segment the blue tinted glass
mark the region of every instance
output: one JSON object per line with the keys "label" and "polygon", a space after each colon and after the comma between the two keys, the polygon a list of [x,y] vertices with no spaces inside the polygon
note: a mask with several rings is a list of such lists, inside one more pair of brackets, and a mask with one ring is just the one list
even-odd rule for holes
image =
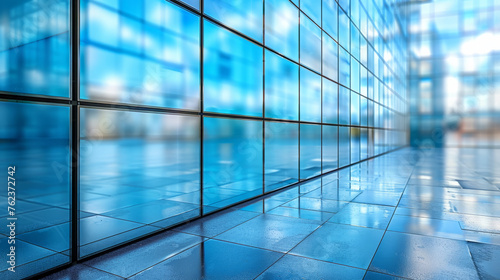
{"label": "blue tinted glass", "polygon": [[341,127],[343,126],[339,127],[339,167],[342,167],[350,164],[350,128],[348,127]]}
{"label": "blue tinted glass", "polygon": [[351,14],[350,13],[351,19],[355,25],[359,27],[360,17],[360,11],[359,0],[351,0],[350,6]]}
{"label": "blue tinted glass", "polygon": [[352,56],[359,60],[360,58],[360,53],[359,36],[359,32],[352,22],[351,23],[351,28],[350,26],[351,32],[350,45],[350,49]]}
{"label": "blue tinted glass", "polygon": [[355,163],[359,161],[360,159],[360,130],[359,128],[351,127],[351,160],[350,158],[351,163]]}
{"label": "blue tinted glass", "polygon": [[321,122],[321,77],[313,72],[301,67],[300,72],[300,120],[303,121],[317,122]]}
{"label": "blue tinted glass", "polygon": [[262,43],[263,31],[263,0],[204,0],[204,13],[216,19],[229,27],[242,33]]}
{"label": "blue tinted glass", "polygon": [[350,0],[340,0],[338,1],[341,8],[348,13],[349,13],[350,9]]}
{"label": "blue tinted glass", "polygon": [[360,82],[360,94],[366,97],[368,92],[368,74],[367,69],[363,66],[361,66],[360,75],[361,75]]}
{"label": "blue tinted glass", "polygon": [[345,87],[339,86],[339,124],[348,125],[350,124],[350,110],[351,106],[350,105],[350,90],[346,88]]}
{"label": "blue tinted glass", "polygon": [[322,4],[323,16],[322,20],[323,24],[322,23],[323,30],[329,34],[332,37],[337,40],[338,38],[338,5],[336,1],[334,0],[323,0]]}
{"label": "blue tinted glass", "polygon": [[325,33],[323,31],[323,40],[322,42],[323,46],[322,67],[323,75],[335,81],[338,81],[338,46],[336,42]]}
{"label": "blue tinted glass", "polygon": [[[199,110],[200,70],[200,45],[199,17],[169,2],[161,0],[143,1],[120,1],[120,5],[106,5],[89,0],[82,0],[81,19],[81,84],[80,88],[81,98],[86,99],[122,103],[128,103],[195,110]],[[143,10],[146,15],[155,15],[146,17],[142,14],[131,14]]]}
{"label": "blue tinted glass", "polygon": [[368,126],[368,101],[365,97],[361,96],[360,99],[360,125],[363,126]]}
{"label": "blue tinted glass", "polygon": [[204,27],[204,110],[214,112],[256,116],[262,116],[263,96],[263,55],[262,48],[243,38],[225,29],[205,20]]}
{"label": "blue tinted glass", "polygon": [[[71,213],[68,206],[71,200],[70,107],[60,106],[0,101],[0,160],[2,168],[0,179],[4,184],[2,188],[4,192],[1,197],[2,210],[1,215],[5,223],[0,229],[1,242],[4,253],[0,273],[2,279],[20,279],[60,265],[70,261],[68,254],[70,247],[70,221]],[[11,246],[15,246],[15,273],[6,270],[10,266],[5,255],[11,252],[7,249]],[[13,208],[18,221],[7,221],[8,206]],[[6,236],[12,236],[11,230],[14,230],[15,242],[8,245]],[[14,229],[8,227],[9,222],[17,224]],[[13,195],[6,192],[15,192]],[[15,205],[9,204],[14,201]]]}
{"label": "blue tinted glass", "polygon": [[304,124],[300,124],[300,178],[305,179],[321,174],[321,125]]}
{"label": "blue tinted glass", "polygon": [[265,191],[268,192],[293,183],[298,181],[299,155],[299,137],[298,133],[299,125],[296,123],[265,122]]}
{"label": "blue tinted glass", "polygon": [[360,160],[364,160],[364,159],[368,158],[368,129],[366,128],[361,128],[360,131]]}
{"label": "blue tinted glass", "polygon": [[70,97],[69,87],[70,83],[69,75],[70,71],[69,0],[40,1],[30,0],[25,1],[11,0],[1,0],[0,5],[0,91],[63,97]]}
{"label": "blue tinted glass", "polygon": [[179,0],[199,10],[200,1],[202,0]]}
{"label": "blue tinted glass", "polygon": [[350,73],[351,69],[350,65],[351,61],[349,53],[342,48],[339,48],[339,83],[347,87],[350,87]]}
{"label": "blue tinted glass", "polygon": [[266,50],[265,59],[265,116],[269,118],[274,118],[294,120],[298,120],[299,98],[299,66],[271,52]]}
{"label": "blue tinted glass", "polygon": [[323,129],[322,136],[322,153],[323,173],[333,170],[338,168],[338,127],[336,126],[323,125],[322,128]]}
{"label": "blue tinted glass", "polygon": [[80,140],[80,208],[81,212],[80,229],[80,256],[85,256],[168,226],[179,223],[199,215],[200,211],[200,122],[198,116],[188,116],[127,111],[81,108]]}
{"label": "blue tinted glass", "polygon": [[360,125],[360,117],[359,108],[360,102],[359,100],[360,96],[356,93],[353,91],[351,91],[351,101],[350,99],[351,105],[351,125]]}
{"label": "blue tinted glass", "polygon": [[319,27],[313,23],[310,19],[303,15],[301,15],[300,22],[300,63],[318,72],[321,72],[321,31]]}
{"label": "blue tinted glass", "polygon": [[346,50],[350,50],[350,41],[349,43],[350,37],[350,22],[348,17],[346,13],[341,10],[339,10],[339,44],[345,48]]}
{"label": "blue tinted glass", "polygon": [[320,1],[316,0],[301,0],[300,3],[300,7],[303,12],[307,15],[316,23],[321,26],[321,12],[322,14],[321,7],[321,3],[317,3]]}
{"label": "blue tinted glass", "polygon": [[288,0],[265,0],[265,45],[273,49],[287,57],[298,62],[299,47],[298,49],[299,41],[299,10]]}
{"label": "blue tinted glass", "polygon": [[208,213],[235,203],[258,195],[263,193],[263,146],[262,121],[214,118],[204,117],[204,123],[203,174],[204,178],[203,187],[203,212]]}
{"label": "blue tinted glass", "polygon": [[336,124],[338,123],[338,85],[330,80],[323,78],[323,86],[322,88],[323,92],[322,96],[323,102],[322,106],[323,120],[322,118],[323,123],[327,123]]}
{"label": "blue tinted glass", "polygon": [[351,89],[354,91],[359,93],[360,89],[360,69],[359,62],[353,58],[351,56],[351,70],[350,68],[351,74]]}

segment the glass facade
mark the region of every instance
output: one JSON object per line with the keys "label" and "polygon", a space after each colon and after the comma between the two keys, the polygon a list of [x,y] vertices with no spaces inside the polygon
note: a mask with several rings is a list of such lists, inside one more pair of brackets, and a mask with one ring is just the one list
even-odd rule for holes
{"label": "glass facade", "polygon": [[410,107],[411,117],[411,142],[412,146],[433,145],[439,147],[445,146],[458,147],[500,147],[500,141],[500,5],[499,1],[458,1],[443,0],[409,6],[407,30],[409,39],[410,72],[409,84],[411,103]]}
{"label": "glass facade", "polygon": [[[20,244],[31,258],[18,264],[27,276],[101,252],[141,237],[313,177],[341,168],[406,145],[406,38],[399,22],[398,10],[388,1],[300,1],[278,0],[250,1],[80,0],[80,7],[70,7],[70,0],[38,1],[5,0],[0,3],[0,147],[2,170],[16,165],[16,180],[27,186],[17,193],[19,208],[17,214],[27,222],[17,232]],[[70,32],[71,23],[78,24],[79,38]],[[6,264],[0,267],[0,279],[8,273]],[[8,233],[3,228],[0,239],[6,240]]]}

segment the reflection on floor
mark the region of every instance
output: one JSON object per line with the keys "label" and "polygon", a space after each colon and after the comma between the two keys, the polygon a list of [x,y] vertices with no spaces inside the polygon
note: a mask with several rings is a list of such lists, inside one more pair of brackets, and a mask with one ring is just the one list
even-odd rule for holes
{"label": "reflection on floor", "polygon": [[446,149],[426,150],[404,149],[351,167],[318,179],[212,215],[114,251],[48,276],[47,279],[311,279],[497,279],[500,273],[500,172],[500,150]]}

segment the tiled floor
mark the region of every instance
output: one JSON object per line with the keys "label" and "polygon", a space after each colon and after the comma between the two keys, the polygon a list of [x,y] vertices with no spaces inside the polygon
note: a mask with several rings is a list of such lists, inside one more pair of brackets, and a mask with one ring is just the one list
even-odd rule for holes
{"label": "tiled floor", "polygon": [[95,258],[49,276],[46,279],[321,279],[500,279],[500,150],[446,149],[424,150],[404,149],[351,167],[318,179],[212,215]]}

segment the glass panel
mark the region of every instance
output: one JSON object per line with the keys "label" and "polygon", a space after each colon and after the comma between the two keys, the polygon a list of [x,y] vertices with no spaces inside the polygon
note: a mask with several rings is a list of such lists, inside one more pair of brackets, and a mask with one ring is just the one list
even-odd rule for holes
{"label": "glass panel", "polygon": [[322,5],[323,17],[322,21],[323,21],[322,27],[324,31],[328,33],[330,36],[336,40],[338,40],[338,5],[335,0],[323,0]]}
{"label": "glass panel", "polygon": [[322,67],[323,75],[335,81],[338,81],[338,46],[336,42],[325,33],[323,31],[323,43],[322,41],[323,46]]}
{"label": "glass panel", "polygon": [[360,75],[359,62],[352,57],[351,58],[351,70],[350,68],[351,74],[351,90],[355,91],[355,92],[359,93],[360,89]]}
{"label": "glass panel", "polygon": [[268,118],[273,118],[293,120],[298,120],[299,98],[299,66],[271,52],[266,50],[265,57],[265,116]]}
{"label": "glass panel", "polygon": [[299,155],[299,146],[298,123],[265,122],[265,193],[293,183],[298,181]]}
{"label": "glass panel", "polygon": [[[69,206],[71,195],[70,108],[63,106],[9,102],[0,101],[0,149],[1,173],[0,178],[4,183],[2,196],[0,217],[6,223],[0,227],[0,237],[3,259],[0,269],[0,279],[22,279],[45,270],[70,262],[69,252],[71,239],[70,234],[71,213]],[[10,253],[9,246],[15,246],[14,255],[14,263],[7,262]],[[15,216],[9,216],[9,211],[13,211]],[[8,217],[18,218],[8,222]],[[13,233],[15,239],[8,239]],[[13,266],[14,272],[7,270]],[[13,221],[14,227],[8,226]],[[15,244],[7,241],[15,240]]]}
{"label": "glass panel", "polygon": [[368,100],[364,97],[361,96],[360,99],[360,125],[363,126],[368,126],[368,109],[367,105]]}
{"label": "glass panel", "polygon": [[203,187],[203,212],[208,213],[263,193],[263,144],[262,121],[216,118],[204,117],[204,124],[203,175],[204,180]]}
{"label": "glass panel", "polygon": [[323,173],[334,170],[338,168],[338,127],[336,126],[323,125],[322,143],[322,155]]}
{"label": "glass panel", "polygon": [[202,0],[179,0],[197,9],[198,10],[199,10],[200,2]]}
{"label": "glass panel", "polygon": [[195,110],[199,110],[200,86],[200,44],[199,17],[178,6],[164,0],[138,1],[121,1],[113,5],[108,1],[103,5],[103,1],[81,0],[81,28],[80,32],[81,64],[81,78],[80,93],[82,99],[121,103],[126,103]]}
{"label": "glass panel", "polygon": [[353,91],[351,91],[351,101],[350,99],[351,105],[351,125],[360,125],[360,115],[359,108],[360,102],[359,100],[360,96]]}
{"label": "glass panel", "polygon": [[263,96],[263,55],[262,48],[243,38],[225,29],[205,20],[204,25],[205,32],[204,37],[204,110],[214,112],[254,116],[262,116]]}
{"label": "glass panel", "polygon": [[350,72],[351,68],[350,65],[351,61],[349,53],[342,48],[339,48],[339,83],[347,87],[350,87]]}
{"label": "glass panel", "polygon": [[301,15],[300,22],[300,63],[318,72],[321,72],[321,31],[319,27],[313,23],[310,19],[303,15]]}
{"label": "glass panel", "polygon": [[350,108],[351,110],[350,101],[350,90],[344,87],[340,86],[339,87],[339,124],[348,125],[350,124]]}
{"label": "glass panel", "polygon": [[348,127],[341,127],[343,126],[339,127],[339,167],[343,167],[349,165],[350,163],[350,128]]}
{"label": "glass panel", "polygon": [[359,161],[360,159],[360,129],[355,127],[351,127],[351,138],[350,142],[351,148],[351,163],[355,163]]}
{"label": "glass panel", "polygon": [[244,34],[262,43],[263,19],[263,0],[204,0],[204,13],[210,16],[231,28]]}
{"label": "glass panel", "polygon": [[298,49],[299,41],[299,10],[288,0],[265,0],[265,45],[273,49],[287,57],[298,62],[299,47]]}
{"label": "glass panel", "polygon": [[323,123],[327,123],[336,124],[338,123],[338,85],[330,80],[323,78],[323,86],[322,88],[323,92],[322,96],[323,100],[322,108],[323,118]]}
{"label": "glass panel", "polygon": [[69,0],[42,1],[28,0],[24,1],[14,0],[1,0],[0,5],[0,91],[27,94],[47,95],[61,97],[70,97],[69,89],[70,81],[69,77],[70,65],[69,7]]}
{"label": "glass panel", "polygon": [[319,4],[317,0],[301,0],[300,3],[300,7],[303,12],[311,18],[314,22],[320,26],[321,26],[321,12],[322,14],[321,8],[321,4],[320,2]]}
{"label": "glass panel", "polygon": [[80,162],[80,257],[86,256],[138,237],[200,215],[200,152],[199,117],[127,111],[82,108],[80,112],[81,118],[80,145],[81,149]]}
{"label": "glass panel", "polygon": [[321,125],[304,124],[300,124],[300,179],[306,179],[321,174]]}
{"label": "glass panel", "polygon": [[360,58],[360,51],[359,36],[359,32],[356,28],[352,22],[351,23],[351,28],[350,49],[352,56],[356,58],[358,61]]}
{"label": "glass panel", "polygon": [[349,43],[350,37],[350,22],[345,12],[340,9],[339,10],[339,44],[347,50],[349,51],[350,49],[350,41]]}
{"label": "glass panel", "polygon": [[300,72],[300,120],[303,121],[317,122],[321,122],[321,77],[313,72],[301,67]]}
{"label": "glass panel", "polygon": [[361,128],[360,131],[360,160],[364,160],[364,159],[368,158],[368,129],[366,128]]}

